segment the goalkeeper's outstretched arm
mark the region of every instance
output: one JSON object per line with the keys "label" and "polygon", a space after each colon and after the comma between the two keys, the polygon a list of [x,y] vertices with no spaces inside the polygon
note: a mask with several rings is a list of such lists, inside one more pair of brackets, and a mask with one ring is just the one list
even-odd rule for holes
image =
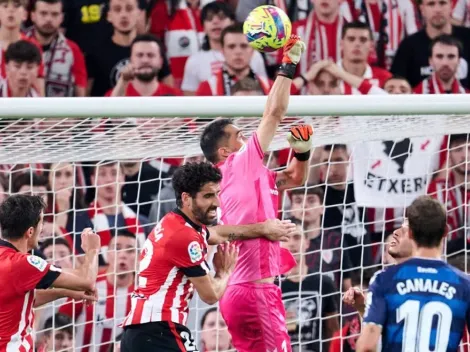
{"label": "goalkeeper's outstretched arm", "polygon": [[269,94],[262,120],[257,130],[257,135],[261,148],[264,153],[268,149],[270,144],[276,133],[278,127],[285,115],[289,103],[290,91],[293,77],[295,73],[297,64],[300,60],[300,57],[306,46],[297,35],[292,35],[287,42],[284,48],[284,55],[278,76]]}

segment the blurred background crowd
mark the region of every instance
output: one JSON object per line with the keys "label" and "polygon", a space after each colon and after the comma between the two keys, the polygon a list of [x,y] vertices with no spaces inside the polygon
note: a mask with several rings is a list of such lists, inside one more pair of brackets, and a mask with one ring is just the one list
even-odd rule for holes
{"label": "blurred background crowd", "polygon": [[[307,48],[292,85],[291,94],[317,95],[384,94],[465,94],[469,86],[470,34],[470,0],[230,0],[224,1],[176,0],[0,0],[0,93],[0,97],[129,96],[204,96],[267,95],[281,58],[279,53],[261,54],[252,50],[243,34],[241,23],[254,7],[268,3],[283,8],[292,20],[293,32],[302,36]],[[374,272],[395,261],[387,253],[387,244],[393,232],[401,228],[405,202],[427,191],[447,205],[449,230],[445,256],[461,269],[466,270],[468,201],[467,175],[470,170],[468,134],[447,136],[429,136],[359,143],[327,145],[316,148],[312,154],[308,180],[303,187],[286,192],[280,197],[279,218],[290,219],[298,225],[298,234],[284,244],[296,257],[298,264],[291,274],[280,279],[294,351],[354,351],[360,325],[357,313],[341,303],[341,293],[353,286],[365,288]],[[36,310],[36,346],[38,351],[118,351],[121,330],[118,326],[127,314],[135,281],[139,251],[146,237],[161,218],[175,207],[171,176],[178,165],[203,159],[198,155],[179,158],[142,160],[108,160],[97,163],[77,162],[14,164],[0,164],[0,201],[14,193],[42,194],[48,205],[40,246],[33,252],[64,268],[80,265],[80,232],[90,226],[101,236],[100,275],[97,284],[99,299],[93,307],[64,299]],[[202,352],[232,350],[230,336],[216,307],[208,307],[194,298],[189,320]],[[283,168],[292,157],[289,149],[266,153],[265,164],[270,169]],[[0,135],[5,138],[15,131],[11,124],[0,124]]]}

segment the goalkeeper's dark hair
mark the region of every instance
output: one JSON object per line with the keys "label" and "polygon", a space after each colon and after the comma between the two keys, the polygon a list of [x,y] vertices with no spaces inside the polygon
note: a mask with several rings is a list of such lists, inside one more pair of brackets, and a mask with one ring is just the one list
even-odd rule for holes
{"label": "goalkeeper's dark hair", "polygon": [[454,147],[458,144],[465,144],[470,142],[470,135],[468,134],[451,134],[449,138],[449,147]]}
{"label": "goalkeeper's dark hair", "polygon": [[217,151],[223,141],[228,139],[229,135],[225,131],[225,127],[234,123],[232,119],[219,119],[207,125],[202,134],[200,140],[200,146],[206,159],[214,164],[218,162],[218,156]]}
{"label": "goalkeeper's dark hair", "polygon": [[12,195],[0,204],[0,225],[2,237],[7,240],[16,240],[21,239],[27,230],[32,227],[36,228],[41,219],[41,213],[45,210],[46,206],[41,196],[19,195]]}
{"label": "goalkeeper's dark hair", "polygon": [[201,190],[204,185],[210,182],[218,183],[222,180],[222,175],[219,169],[211,163],[205,162],[199,162],[197,163],[188,163],[177,168],[172,178],[172,183],[175,193],[176,203],[178,207],[182,207],[182,193],[188,193],[193,198],[195,198],[197,193]]}
{"label": "goalkeeper's dark hair", "polygon": [[34,63],[39,65],[41,62],[41,54],[39,48],[34,44],[29,41],[25,40],[19,40],[9,45],[5,53],[5,63],[12,61],[19,63]]}
{"label": "goalkeeper's dark hair", "polygon": [[447,220],[446,211],[443,205],[436,199],[429,196],[424,195],[416,198],[406,210],[406,218],[408,219],[409,227],[412,237],[417,246],[423,248],[435,248],[439,246],[444,236],[447,236]]}

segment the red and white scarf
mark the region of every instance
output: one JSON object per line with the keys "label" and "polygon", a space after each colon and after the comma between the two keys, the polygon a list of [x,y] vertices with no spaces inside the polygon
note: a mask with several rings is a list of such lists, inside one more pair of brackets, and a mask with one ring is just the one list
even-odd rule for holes
{"label": "red and white scarf", "polygon": [[[312,10],[306,21],[305,30],[303,37],[307,40],[306,54],[301,56],[301,69],[302,73],[306,73],[313,63],[330,58],[328,50],[328,37],[326,32],[326,28],[318,19]],[[341,52],[340,45],[342,28],[346,20],[340,14],[336,20],[336,44],[335,42],[336,50],[336,57],[332,59],[337,63],[341,58]]]}
{"label": "red and white scarf", "polygon": [[[415,89],[415,93],[422,94],[447,94],[442,85],[440,81],[436,76],[434,72],[431,76],[421,82],[421,84]],[[464,87],[462,86],[457,78],[455,78],[452,84],[452,87],[450,93],[455,94],[465,94],[467,93]]]}
{"label": "red and white scarf", "polygon": [[[96,232],[101,237],[101,246],[103,251],[106,252],[110,241],[112,237],[111,228],[107,215],[103,213],[103,209],[96,200],[95,202],[91,203],[88,210],[88,214]],[[132,209],[123,203],[119,204],[119,210],[116,214],[117,217],[120,213],[124,219],[125,225],[125,230],[126,230],[132,233],[136,236],[138,248],[142,248],[145,240],[145,233],[139,222],[138,217]]]}

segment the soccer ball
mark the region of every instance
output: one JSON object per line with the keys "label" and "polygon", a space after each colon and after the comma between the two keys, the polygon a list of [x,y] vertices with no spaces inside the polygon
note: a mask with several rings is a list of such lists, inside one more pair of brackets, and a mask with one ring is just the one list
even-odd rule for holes
{"label": "soccer ball", "polygon": [[264,5],[258,7],[251,11],[244,23],[243,30],[251,46],[255,49],[261,52],[270,52],[275,51],[283,47],[291,34],[292,28],[291,22],[290,20],[284,11],[277,7],[268,5]]}

